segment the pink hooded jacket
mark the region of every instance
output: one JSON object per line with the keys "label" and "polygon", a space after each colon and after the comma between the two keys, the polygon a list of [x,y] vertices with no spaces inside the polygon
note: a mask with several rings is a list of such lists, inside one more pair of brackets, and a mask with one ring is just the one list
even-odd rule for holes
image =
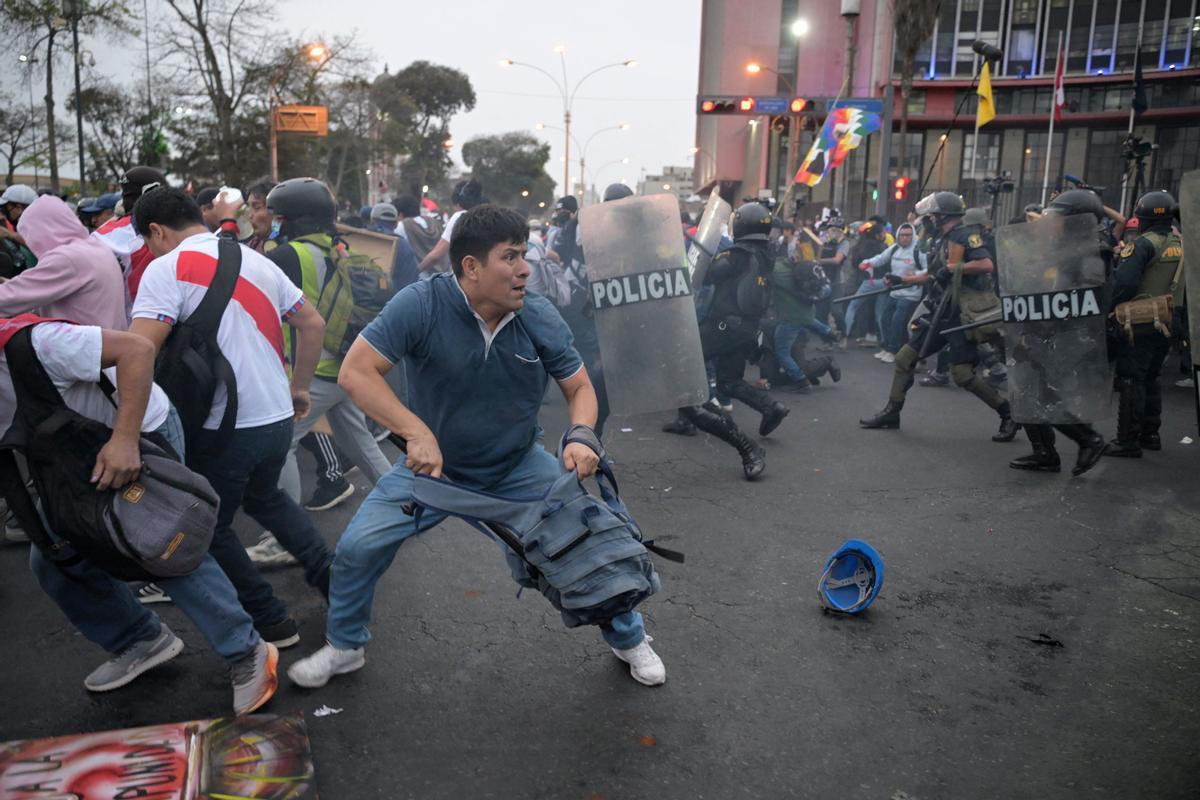
{"label": "pink hooded jacket", "polygon": [[46,195],[39,198],[24,211],[16,228],[38,259],[37,265],[0,285],[0,317],[12,317],[25,312],[35,311],[47,317],[64,319],[108,329],[125,330],[128,326],[124,285],[120,265],[110,249],[101,242],[91,237],[68,206],[57,197]]}

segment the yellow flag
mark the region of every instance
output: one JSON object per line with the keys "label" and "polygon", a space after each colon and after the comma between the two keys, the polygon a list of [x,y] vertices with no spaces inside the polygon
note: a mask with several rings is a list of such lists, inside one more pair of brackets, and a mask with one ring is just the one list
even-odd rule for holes
{"label": "yellow flag", "polygon": [[978,104],[976,128],[981,127],[991,121],[996,116],[990,81],[990,65],[985,61],[980,76],[976,92],[978,96]]}

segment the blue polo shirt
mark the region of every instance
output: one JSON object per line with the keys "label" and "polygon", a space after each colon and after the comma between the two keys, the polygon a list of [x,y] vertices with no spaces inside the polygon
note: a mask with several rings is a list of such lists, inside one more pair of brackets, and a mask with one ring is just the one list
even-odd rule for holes
{"label": "blue polo shirt", "polygon": [[522,311],[506,315],[493,333],[471,307],[453,274],[443,273],[408,286],[396,294],[360,335],[384,358],[393,363],[407,357],[410,409],[429,427],[437,439],[444,461],[443,471],[450,479],[480,488],[491,487],[512,470],[535,442],[539,433],[537,417],[549,378],[564,381],[583,368],[569,329],[554,306],[542,296],[527,293]]}

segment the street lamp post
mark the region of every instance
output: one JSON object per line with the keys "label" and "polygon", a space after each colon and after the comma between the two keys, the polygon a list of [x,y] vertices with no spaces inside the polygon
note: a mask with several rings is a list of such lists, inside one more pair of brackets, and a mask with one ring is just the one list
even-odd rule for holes
{"label": "street lamp post", "polygon": [[535,70],[550,79],[558,90],[563,104],[564,159],[563,188],[564,193],[570,193],[569,175],[571,132],[571,115],[576,94],[579,88],[589,77],[603,70],[618,67],[634,67],[637,63],[636,59],[629,59],[600,66],[587,73],[570,88],[567,72],[565,57],[566,46],[559,45],[553,49],[559,56],[562,74],[561,82],[550,72],[536,65],[507,58],[500,59],[499,63],[501,67],[519,66]]}
{"label": "street lamp post", "polygon": [[623,158],[617,159],[609,161],[603,164],[594,171],[592,175],[592,180],[593,192],[599,194],[596,191],[598,184],[599,175],[607,168],[616,164],[628,164],[630,160],[628,156]]}
{"label": "street lamp post", "polygon": [[567,138],[574,143],[580,154],[580,173],[581,193],[585,192],[582,187],[587,183],[586,168],[586,153],[593,139],[600,134],[609,131],[622,131],[630,129],[631,125],[627,123],[622,123],[597,130],[581,145],[579,140],[571,133],[565,131],[565,129],[539,122],[534,127],[538,130],[553,130],[564,132]]}
{"label": "street lamp post", "polygon": [[[789,118],[788,127],[788,153],[786,170],[789,183],[794,180],[796,170],[797,152],[799,144],[799,118],[794,116]],[[774,74],[778,81],[783,82],[790,92],[790,97],[794,98],[796,94],[795,85],[791,80],[774,69],[755,62],[751,62],[745,67],[748,74],[755,75],[765,71]],[[793,26],[793,33],[796,29],[796,25],[804,20],[799,20]]]}
{"label": "street lamp post", "polygon": [[[278,150],[276,114],[277,104],[277,74],[272,74],[270,81],[269,116],[271,181],[278,182]],[[305,47],[305,57],[315,64],[319,65],[325,61],[329,54],[328,50],[323,44],[314,43]]]}

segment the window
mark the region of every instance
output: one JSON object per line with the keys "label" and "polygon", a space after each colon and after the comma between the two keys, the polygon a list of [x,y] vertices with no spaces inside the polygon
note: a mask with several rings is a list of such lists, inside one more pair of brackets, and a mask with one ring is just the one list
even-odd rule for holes
{"label": "window", "polygon": [[[1021,176],[1016,206],[1021,207],[1029,203],[1040,202],[1046,165],[1048,132],[1040,131],[1026,132],[1025,137]],[[1054,133],[1053,145],[1049,154],[1050,162],[1049,181],[1051,187],[1061,179],[1065,145],[1065,136],[1060,130]],[[1090,176],[1086,180],[1091,181]]]}
{"label": "window", "polygon": [[1048,18],[1048,28],[1044,35],[1043,47],[1045,56],[1042,69],[1043,73],[1053,76],[1057,67],[1057,51],[1060,31],[1062,34],[1064,47],[1066,47],[1068,34],[1067,28],[1070,0],[1051,0]]}
{"label": "window", "polygon": [[923,114],[926,109],[926,91],[918,89],[914,89],[910,91],[907,103],[907,107],[909,114]]}
{"label": "window", "polygon": [[1071,18],[1071,26],[1067,48],[1067,71],[1074,72],[1081,72],[1087,69],[1093,4],[1092,0],[1074,0]]}
{"label": "window", "polygon": [[1035,62],[1037,46],[1038,4],[1037,0],[1013,0],[1011,20],[1011,32],[1008,44],[1008,55],[1006,75],[1030,75],[1036,73]]}
{"label": "window", "polygon": [[1125,174],[1126,164],[1122,155],[1122,143],[1126,136],[1125,130],[1095,130],[1090,132],[1086,164],[1086,174],[1082,178],[1091,185],[1105,187],[1101,195],[1106,205],[1115,208],[1119,206],[1121,195],[1121,185]]}
{"label": "window", "polygon": [[900,168],[900,154],[901,135],[897,132],[892,132],[889,166],[889,173],[893,176],[898,176],[902,174],[914,177],[920,174],[923,162],[923,153],[924,133],[919,131],[915,132],[909,131],[907,135],[907,150],[904,167]]}
{"label": "window", "polygon": [[[1124,2],[1121,8],[1118,28],[1115,69],[1119,71],[1132,71],[1134,64],[1134,58],[1138,37],[1138,29],[1142,3],[1132,2]],[[1163,13],[1165,0],[1146,0],[1146,19],[1154,18],[1154,11],[1153,6],[1158,6],[1157,17],[1161,19]]]}
{"label": "window", "polygon": [[955,54],[956,58],[954,72],[956,76],[970,76],[974,75],[975,60],[976,56],[971,47],[976,37],[981,0],[962,0],[959,4],[960,15],[959,20],[959,31]]}
{"label": "window", "polygon": [[934,68],[937,74],[944,75],[951,75],[954,44],[954,34],[955,20],[957,12],[956,3],[942,1],[936,36],[936,63]]}
{"label": "window", "polygon": [[1094,28],[1090,50],[1088,70],[1092,72],[1102,71],[1109,72],[1112,67],[1114,24],[1118,4],[1117,0],[1102,0],[1094,5]]}
{"label": "window", "polygon": [[1163,66],[1169,66],[1175,64],[1183,66],[1186,62],[1186,53],[1188,42],[1194,25],[1194,21],[1191,15],[1191,4],[1189,0],[1172,0],[1170,7],[1170,18],[1168,22],[1165,46],[1163,57]]}
{"label": "window", "polygon": [[1184,173],[1196,169],[1200,161],[1200,128],[1194,127],[1160,128],[1157,137],[1159,149],[1153,156],[1153,187],[1164,188],[1178,197],[1180,179]]}
{"label": "window", "polygon": [[[962,170],[961,174],[966,179],[970,179],[973,174],[979,180],[995,176],[999,172],[1001,144],[1004,136],[1000,133],[987,133],[981,132],[978,136],[979,141],[977,149],[975,145],[976,134],[969,132],[964,137]],[[975,166],[972,170],[972,157]]]}

